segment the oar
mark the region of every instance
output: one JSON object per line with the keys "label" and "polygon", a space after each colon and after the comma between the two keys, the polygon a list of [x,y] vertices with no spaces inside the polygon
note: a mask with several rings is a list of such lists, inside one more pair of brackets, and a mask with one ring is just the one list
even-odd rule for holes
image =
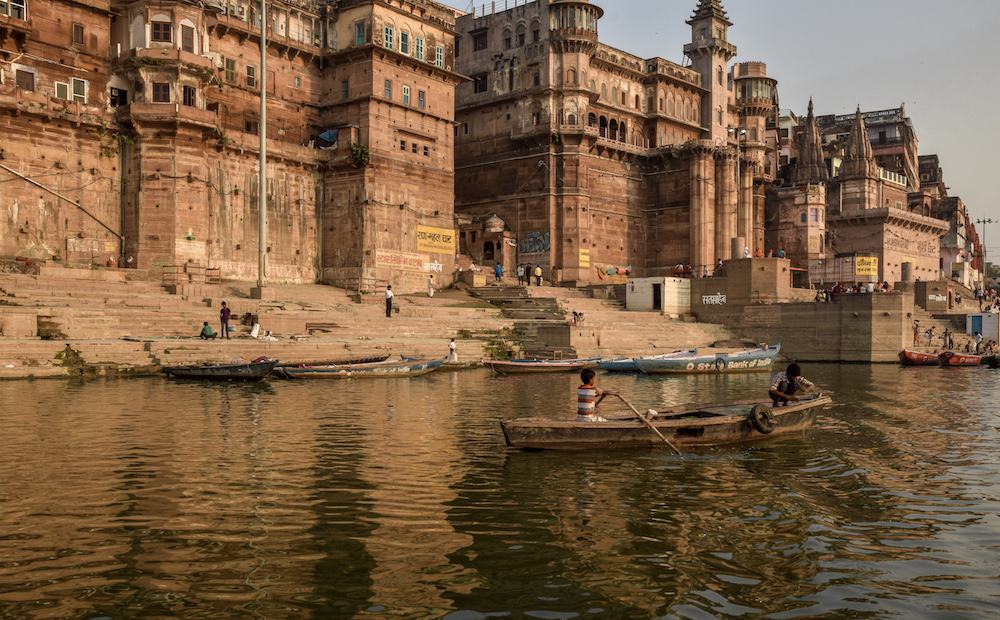
{"label": "oar", "polygon": [[635,417],[641,421],[651,430],[668,446],[677,454],[680,455],[681,451],[671,442],[646,418],[640,414],[640,413],[629,401],[619,394],[615,395],[635,413]]}

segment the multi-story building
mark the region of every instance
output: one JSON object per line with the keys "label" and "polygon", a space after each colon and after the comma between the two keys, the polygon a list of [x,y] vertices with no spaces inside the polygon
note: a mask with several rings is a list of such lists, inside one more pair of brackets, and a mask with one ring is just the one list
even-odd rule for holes
{"label": "multi-story building", "polygon": [[[0,219],[0,254],[89,262],[109,258],[148,270],[193,261],[220,267],[229,277],[253,277],[257,262],[258,191],[267,191],[268,277],[294,281],[322,281],[364,288],[383,280],[411,289],[424,287],[428,273],[451,274],[454,262],[453,199],[454,88],[464,79],[454,72],[454,10],[428,0],[274,0],[267,14],[267,74],[261,75],[259,4],[241,1],[136,0],[132,1],[6,0],[0,3],[0,120],[4,164],[66,196],[64,201],[16,177],[3,178],[2,208],[16,216]],[[267,91],[268,186],[257,187],[261,83]],[[123,240],[88,219],[75,202]]]}
{"label": "multi-story building", "polygon": [[597,282],[610,270],[630,269],[647,274],[666,273],[683,264],[699,274],[712,271],[717,260],[731,258],[733,246],[756,248],[764,243],[764,189],[775,171],[777,91],[762,62],[730,66],[737,50],[728,37],[731,24],[719,0],[700,0],[690,20],[691,40],[683,48],[692,65],[686,67],[661,58],[644,59],[600,42],[598,31],[603,9],[586,0],[538,0],[520,3],[496,3],[458,18],[457,28],[461,43],[456,68],[472,80],[458,87],[457,188],[456,209],[465,223],[459,232],[462,251],[478,262],[531,263],[543,266],[547,277],[568,282]]}

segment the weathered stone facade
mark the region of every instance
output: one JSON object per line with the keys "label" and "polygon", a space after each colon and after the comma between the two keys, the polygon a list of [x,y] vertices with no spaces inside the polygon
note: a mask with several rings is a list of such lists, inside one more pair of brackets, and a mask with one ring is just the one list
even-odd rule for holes
{"label": "weathered stone facade", "polygon": [[525,261],[542,266],[547,278],[567,282],[598,282],[609,269],[630,268],[640,275],[663,275],[684,264],[699,274],[713,271],[717,260],[730,258],[734,239],[750,249],[763,246],[765,189],[775,170],[777,92],[762,62],[729,66],[737,48],[727,40],[730,23],[719,0],[701,0],[689,22],[693,39],[683,48],[693,65],[686,68],[661,58],[643,59],[599,42],[598,24],[604,10],[585,0],[537,0],[511,7],[495,4],[496,11],[460,16],[457,29],[462,40],[457,70],[473,79],[458,88],[457,193],[455,209],[472,221],[489,222],[496,215],[517,245],[517,252],[499,252],[501,239],[485,231],[466,230],[460,239],[462,251],[478,262],[504,259],[508,270]]}
{"label": "weathered stone facade", "polygon": [[267,272],[271,280],[322,281],[366,289],[390,282],[407,291],[425,287],[428,274],[441,272],[438,284],[447,284],[454,266],[453,209],[454,88],[462,79],[454,70],[454,10],[427,0],[279,0],[269,4],[267,76],[260,75],[258,4],[148,0],[104,2],[32,0],[22,18],[0,17],[0,120],[4,164],[68,196],[125,239],[123,243],[70,205],[0,170],[0,255],[27,255],[87,263],[112,261],[156,272],[162,266],[193,261],[221,268],[226,277],[253,278],[257,269],[259,82],[264,77],[268,95]]}

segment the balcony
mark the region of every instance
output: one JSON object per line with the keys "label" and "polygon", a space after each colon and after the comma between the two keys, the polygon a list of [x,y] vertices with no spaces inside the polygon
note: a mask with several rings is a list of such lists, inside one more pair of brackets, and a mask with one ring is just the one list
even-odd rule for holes
{"label": "balcony", "polygon": [[735,45],[725,40],[714,37],[704,37],[701,41],[685,44],[683,50],[685,55],[689,56],[693,55],[697,55],[703,52],[715,49],[723,51],[731,58],[736,56],[737,50]]}
{"label": "balcony", "polygon": [[4,43],[7,38],[11,38],[15,40],[19,48],[23,49],[27,36],[32,32],[32,23],[30,19],[27,20],[17,17],[0,14],[0,46]]}

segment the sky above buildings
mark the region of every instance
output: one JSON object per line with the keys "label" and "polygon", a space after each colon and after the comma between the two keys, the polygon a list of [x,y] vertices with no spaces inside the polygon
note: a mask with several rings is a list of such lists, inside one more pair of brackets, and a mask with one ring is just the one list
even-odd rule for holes
{"label": "sky above buildings", "polygon": [[[1000,0],[836,0],[722,0],[734,25],[728,37],[740,50],[736,61],[757,60],[767,62],[769,74],[778,80],[782,107],[804,114],[810,96],[814,97],[817,114],[852,113],[858,104],[866,111],[895,107],[904,102],[917,132],[921,154],[939,154],[951,195],[960,195],[974,217],[1000,219],[1000,193],[996,189],[1000,176],[1000,112],[1000,55],[995,44],[1000,28]],[[698,0],[595,0],[606,11],[600,25],[601,41],[643,57],[660,56],[679,63],[683,61],[682,46],[690,37],[686,22]],[[986,238],[989,251],[1000,258],[1000,224],[991,227]],[[468,12],[469,1],[447,0],[451,5]]]}

